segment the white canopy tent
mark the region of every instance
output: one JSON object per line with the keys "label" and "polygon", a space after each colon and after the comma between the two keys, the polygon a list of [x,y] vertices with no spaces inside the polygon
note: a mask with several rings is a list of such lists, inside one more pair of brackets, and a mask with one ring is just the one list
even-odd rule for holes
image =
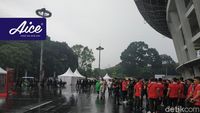
{"label": "white canopy tent", "polygon": [[79,77],[75,76],[75,74],[70,70],[72,69],[68,68],[67,72],[66,72],[63,74],[58,76],[58,79],[61,79],[62,81],[68,83],[65,85],[75,85],[78,78]]}
{"label": "white canopy tent", "polygon": [[75,76],[79,78],[85,78],[85,76],[81,75],[77,69],[76,69],[74,73]]}
{"label": "white canopy tent", "polygon": [[112,79],[107,73],[103,78],[105,80],[107,80]]}
{"label": "white canopy tent", "polygon": [[7,71],[6,71],[0,67],[0,74],[7,74]]}
{"label": "white canopy tent", "polygon": [[[0,67],[0,89],[5,89],[4,88],[4,87],[6,83],[6,78],[5,80],[7,72],[8,71],[6,71]],[[1,90],[3,91],[5,90]],[[0,103],[1,103],[1,102],[0,101]]]}

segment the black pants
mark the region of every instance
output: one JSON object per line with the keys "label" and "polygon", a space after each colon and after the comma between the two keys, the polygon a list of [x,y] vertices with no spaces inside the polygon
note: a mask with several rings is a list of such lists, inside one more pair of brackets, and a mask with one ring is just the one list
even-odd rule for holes
{"label": "black pants", "polygon": [[120,97],[119,92],[114,92],[114,104],[120,104],[119,99]]}
{"label": "black pants", "polygon": [[137,96],[135,98],[135,108],[142,108],[142,100],[143,102],[142,98],[141,98]]}
{"label": "black pants", "polygon": [[122,93],[123,101],[127,100],[127,91],[122,91]]}
{"label": "black pants", "polygon": [[193,103],[189,102],[191,101],[187,101],[185,103],[187,108],[188,107],[193,107]]}
{"label": "black pants", "polygon": [[169,98],[166,96],[164,96],[163,99],[163,103],[165,107],[169,106]]}
{"label": "black pants", "polygon": [[182,99],[179,99],[178,105],[184,107],[185,107],[185,98],[180,98]]}
{"label": "black pants", "polygon": [[157,99],[157,111],[161,111],[162,107],[161,109],[161,105],[163,102],[163,98],[161,97]]}
{"label": "black pants", "polygon": [[108,88],[108,92],[109,96],[112,96],[112,88]]}
{"label": "black pants", "polygon": [[156,99],[150,98],[149,101],[149,110],[152,112],[156,112],[157,111],[158,99]]}
{"label": "black pants", "polygon": [[133,101],[133,92],[129,91],[128,92],[128,100],[131,105]]}
{"label": "black pants", "polygon": [[178,98],[169,98],[169,104],[172,108],[173,107],[177,106],[178,102]]}

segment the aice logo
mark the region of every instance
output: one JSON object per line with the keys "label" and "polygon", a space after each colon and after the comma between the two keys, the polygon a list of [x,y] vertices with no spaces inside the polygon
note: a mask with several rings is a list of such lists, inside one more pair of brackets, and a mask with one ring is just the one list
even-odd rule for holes
{"label": "aice logo", "polygon": [[46,19],[44,18],[0,18],[0,40],[45,40],[46,38]]}
{"label": "aice logo", "polygon": [[32,25],[32,21],[29,22],[29,24],[30,26],[27,25],[27,21],[23,21],[17,28],[12,28],[9,32],[9,34],[13,35],[18,32],[19,34],[26,33],[40,33],[42,30],[41,26],[39,25],[36,26]]}

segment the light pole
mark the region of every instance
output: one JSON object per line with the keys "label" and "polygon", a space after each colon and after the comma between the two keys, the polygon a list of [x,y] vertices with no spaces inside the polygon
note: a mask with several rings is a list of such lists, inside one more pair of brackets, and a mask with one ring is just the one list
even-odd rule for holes
{"label": "light pole", "polygon": [[104,50],[104,48],[100,46],[97,48],[95,49],[99,51],[99,75],[100,73],[100,68],[101,56],[101,50]]}
{"label": "light pole", "polygon": [[168,72],[167,67],[167,63],[168,65],[167,61],[163,61],[162,64],[165,65],[165,76],[167,76]]}
{"label": "light pole", "polygon": [[[41,82],[42,82],[43,76],[43,48],[44,44],[43,43],[45,42],[41,41],[41,45],[40,56],[40,71],[39,75],[40,73],[39,80]],[[44,8],[36,10],[36,14],[41,17],[44,18],[48,18],[52,16],[52,13]]]}

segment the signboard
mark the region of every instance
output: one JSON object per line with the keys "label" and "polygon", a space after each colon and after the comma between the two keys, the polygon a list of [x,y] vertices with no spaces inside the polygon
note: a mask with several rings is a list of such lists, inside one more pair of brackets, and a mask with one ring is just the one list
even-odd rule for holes
{"label": "signboard", "polygon": [[0,40],[45,40],[46,38],[46,19],[44,18],[0,18]]}

